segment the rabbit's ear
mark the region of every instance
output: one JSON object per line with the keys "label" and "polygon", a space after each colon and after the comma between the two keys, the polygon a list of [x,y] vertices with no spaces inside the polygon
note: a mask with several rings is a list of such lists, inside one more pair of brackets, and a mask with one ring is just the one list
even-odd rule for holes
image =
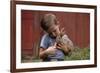
{"label": "rabbit's ear", "polygon": [[60,32],[61,32],[61,38],[65,33],[65,31],[63,27]]}
{"label": "rabbit's ear", "polygon": [[64,30],[64,28],[62,28],[61,31],[62,33]]}

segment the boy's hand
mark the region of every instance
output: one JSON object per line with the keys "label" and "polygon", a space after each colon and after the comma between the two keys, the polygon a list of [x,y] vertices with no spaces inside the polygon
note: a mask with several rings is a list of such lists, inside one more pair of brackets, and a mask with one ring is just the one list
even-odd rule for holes
{"label": "boy's hand", "polygon": [[68,46],[63,43],[58,43],[57,46],[57,48],[62,50],[66,52],[68,52],[69,51]]}
{"label": "boy's hand", "polygon": [[53,46],[49,47],[49,48],[45,50],[45,53],[48,55],[54,55],[56,51],[57,50],[55,46]]}

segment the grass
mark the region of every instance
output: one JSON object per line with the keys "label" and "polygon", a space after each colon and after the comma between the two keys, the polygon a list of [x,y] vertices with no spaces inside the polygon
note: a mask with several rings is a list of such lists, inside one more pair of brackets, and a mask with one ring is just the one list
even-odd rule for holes
{"label": "grass", "polygon": [[43,60],[36,58],[35,58],[32,56],[22,56],[21,62],[23,63],[36,62],[41,62]]}
{"label": "grass", "polygon": [[[64,59],[65,61],[76,60],[89,60],[90,58],[90,49],[88,48],[80,48],[82,49],[78,48],[75,48],[72,52],[65,56]],[[24,56],[22,57],[22,61],[23,63],[30,62],[40,62],[43,61],[39,59],[35,59],[32,57],[28,56]]]}
{"label": "grass", "polygon": [[70,54],[64,57],[66,58],[63,59],[68,60],[86,60],[90,59],[90,49],[89,48],[85,48],[79,49],[81,48],[75,48],[75,50]]}

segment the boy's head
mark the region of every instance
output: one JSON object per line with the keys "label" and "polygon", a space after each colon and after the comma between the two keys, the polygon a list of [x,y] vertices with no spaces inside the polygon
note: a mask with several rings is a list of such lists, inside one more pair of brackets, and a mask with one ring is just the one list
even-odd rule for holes
{"label": "boy's head", "polygon": [[41,26],[43,30],[44,30],[49,34],[51,35],[49,36],[56,37],[60,34],[60,32],[58,22],[55,15],[50,13],[49,14],[45,14],[42,19],[41,22]]}

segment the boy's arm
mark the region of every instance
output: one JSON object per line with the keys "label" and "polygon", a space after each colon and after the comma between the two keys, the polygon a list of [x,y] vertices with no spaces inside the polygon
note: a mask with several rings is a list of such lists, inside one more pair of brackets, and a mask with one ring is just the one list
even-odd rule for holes
{"label": "boy's arm", "polygon": [[63,42],[59,43],[57,47],[62,50],[65,54],[67,54],[73,50],[74,48],[73,49],[73,44],[71,40],[69,39],[67,35],[66,35],[64,36],[63,37]]}
{"label": "boy's arm", "polygon": [[57,48],[63,51],[65,53],[63,54],[68,54],[70,51],[70,47],[69,47],[66,45],[62,43],[61,43],[57,45]]}
{"label": "boy's arm", "polygon": [[40,48],[40,52],[39,55],[41,59],[43,59],[47,57],[49,55],[54,55],[57,49],[54,49],[57,47],[53,46],[49,46],[51,47],[46,48],[48,49]]}
{"label": "boy's arm", "polygon": [[45,51],[46,50],[48,46],[46,45],[48,45],[47,42],[48,44],[47,39],[47,35],[45,34],[46,35],[42,36],[40,44],[40,46],[39,50],[40,48],[39,52],[39,56],[42,60],[43,59],[47,57],[47,55]]}
{"label": "boy's arm", "polygon": [[48,40],[51,40],[49,39],[48,39],[48,35],[44,35],[41,40],[40,44],[40,48],[39,55],[41,59],[43,59],[47,57],[49,55],[55,54],[56,50],[55,48],[57,47],[54,45],[49,47],[48,44]]}
{"label": "boy's arm", "polygon": [[44,49],[42,48],[40,48],[39,55],[40,58],[43,59],[47,57],[47,55]]}

